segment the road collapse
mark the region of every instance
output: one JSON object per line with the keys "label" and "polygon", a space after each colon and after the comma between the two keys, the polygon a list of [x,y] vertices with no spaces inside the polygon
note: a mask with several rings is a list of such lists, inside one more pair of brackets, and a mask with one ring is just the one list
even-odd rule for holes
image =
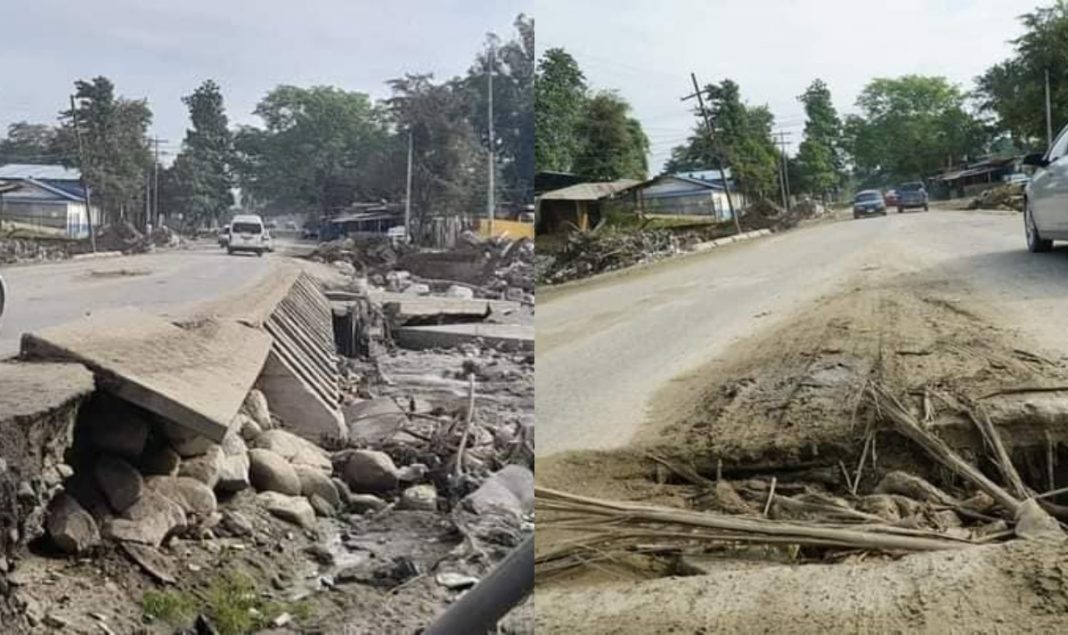
{"label": "road collapse", "polygon": [[646,429],[630,447],[616,451],[570,453],[538,460],[537,632],[594,632],[616,623],[614,632],[639,633],[654,629],[745,631],[975,631],[1001,620],[1016,630],[1047,630],[1060,619],[1047,607],[1068,586],[1064,494],[1068,479],[1068,374],[1062,364],[1020,346],[1011,333],[994,327],[958,296],[960,289],[913,274],[900,274],[828,297],[769,332],[736,344],[724,358],[675,381],[652,404]]}
{"label": "road collapse", "polygon": [[[342,632],[412,631],[426,625],[533,532],[533,304],[530,256],[523,244],[467,236],[465,248],[437,253],[403,249],[403,258],[373,259],[394,249],[385,243],[326,245],[301,266],[280,266],[263,282],[200,307],[187,318],[171,321],[131,309],[96,313],[76,322],[24,336],[21,359],[0,365],[0,435],[4,464],[4,556],[0,564],[4,632],[188,632],[244,633],[272,627],[278,632]],[[503,632],[521,632],[533,613],[529,604],[503,623]],[[444,282],[416,275],[404,265],[435,271],[439,259],[454,281]],[[404,349],[406,328],[419,335]],[[358,272],[352,260],[367,260]]]}

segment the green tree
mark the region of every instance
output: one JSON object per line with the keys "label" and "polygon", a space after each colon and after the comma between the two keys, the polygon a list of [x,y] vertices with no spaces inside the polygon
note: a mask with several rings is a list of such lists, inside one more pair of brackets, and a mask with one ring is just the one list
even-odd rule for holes
{"label": "green tree", "polygon": [[537,134],[535,141],[536,164],[538,169],[567,172],[571,170],[581,144],[577,133],[577,129],[586,108],[587,85],[585,77],[574,58],[562,48],[551,48],[544,52],[538,66],[535,96],[535,117]]}
{"label": "green tree", "polygon": [[576,128],[576,132],[581,144],[573,162],[573,171],[583,178],[596,181],[607,181],[625,178],[644,179],[647,173],[647,157],[649,142],[638,121],[629,117],[630,105],[613,92],[603,91],[592,96]]}
{"label": "green tree", "polygon": [[847,118],[845,137],[857,175],[862,184],[871,185],[889,182],[924,178],[950,164],[961,162],[982,153],[985,149],[987,133],[981,122],[965,109],[965,97],[959,89],[942,77],[910,75],[897,78],[881,78],[871,81],[860,94],[856,103],[862,114]]}
{"label": "green tree", "polygon": [[[63,111],[60,116],[65,130],[61,134],[66,145],[65,154],[76,158],[73,163],[79,167],[94,196],[94,205],[101,208],[107,221],[114,222],[125,219],[142,205],[145,173],[152,164],[147,131],[153,117],[146,100],[132,100],[116,96],[113,82],[102,76],[89,81],[75,81],[75,106],[73,111]],[[76,118],[84,146],[81,155],[71,146],[74,142],[73,125]]]}
{"label": "green tree", "polygon": [[23,121],[9,124],[6,138],[0,139],[0,165],[10,163],[20,163],[39,164],[60,163],[66,158],[59,142],[58,132],[55,127],[44,124],[36,124]]}
{"label": "green tree", "polygon": [[798,99],[804,106],[806,114],[806,121],[803,140],[800,145],[796,159],[799,179],[791,182],[798,185],[800,190],[817,195],[821,195],[841,182],[843,163],[840,153],[842,126],[832,102],[829,89],[822,80],[816,78]]}
{"label": "green tree", "polygon": [[242,189],[268,213],[279,211],[313,211],[323,214],[340,210],[359,200],[376,200],[396,191],[395,187],[370,177],[389,149],[390,140],[384,111],[374,105],[366,94],[322,86],[307,88],[283,85],[268,93],[253,112],[263,120],[263,128],[242,127],[234,137],[238,156],[236,167]]}
{"label": "green tree", "polygon": [[234,185],[232,169],[235,160],[232,135],[228,127],[228,121],[220,88],[215,82],[208,80],[203,83],[191,94],[182,99],[189,110],[192,127],[186,133],[182,149],[164,182],[168,185],[168,212],[181,212],[187,222],[197,226],[216,223],[233,204],[232,189]]}
{"label": "green tree", "polygon": [[1045,97],[1045,75],[1048,69],[1050,75],[1051,109],[1054,132],[1068,120],[1068,1],[1058,0],[1050,6],[1039,8],[1020,17],[1025,33],[1011,42],[1014,46],[1014,56],[993,66],[977,79],[976,93],[983,111],[993,116],[997,126],[1008,134],[1017,147],[1044,147],[1046,142]]}

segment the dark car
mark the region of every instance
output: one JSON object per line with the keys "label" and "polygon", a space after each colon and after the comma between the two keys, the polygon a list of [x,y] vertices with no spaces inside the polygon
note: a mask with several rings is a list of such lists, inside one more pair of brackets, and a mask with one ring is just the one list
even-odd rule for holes
{"label": "dark car", "polygon": [[897,200],[896,204],[898,213],[902,213],[906,209],[917,209],[921,208],[925,211],[929,211],[928,202],[928,194],[922,182],[909,182],[898,187],[896,191],[897,195]]}
{"label": "dark car", "polygon": [[879,215],[886,215],[886,207],[883,196],[879,190],[865,190],[858,193],[855,197],[853,205],[853,215],[856,220],[864,216]]}

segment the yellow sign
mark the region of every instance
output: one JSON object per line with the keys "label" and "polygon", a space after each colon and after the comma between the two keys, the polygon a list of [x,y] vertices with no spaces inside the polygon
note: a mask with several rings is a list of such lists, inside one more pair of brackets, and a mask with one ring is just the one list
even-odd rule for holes
{"label": "yellow sign", "polygon": [[534,239],[534,224],[514,221],[499,220],[495,219],[492,224],[492,234],[489,227],[490,223],[486,218],[479,221],[479,235],[485,237],[506,235],[509,238],[516,240],[523,238]]}

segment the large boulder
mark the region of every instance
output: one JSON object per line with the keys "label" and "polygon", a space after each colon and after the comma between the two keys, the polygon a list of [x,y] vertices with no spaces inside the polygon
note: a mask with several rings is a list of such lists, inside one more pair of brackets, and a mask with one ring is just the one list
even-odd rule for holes
{"label": "large boulder", "polygon": [[280,429],[266,430],[252,443],[253,447],[269,450],[281,456],[290,463],[306,465],[317,468],[327,473],[331,472],[332,466],[328,452],[311,442],[285,430]]}
{"label": "large boulder", "polygon": [[213,445],[202,455],[189,458],[182,462],[179,471],[179,476],[185,476],[193,478],[203,483],[209,488],[214,489],[219,480],[224,465],[225,455],[223,449],[218,445]]}
{"label": "large boulder", "polygon": [[98,527],[92,515],[87,511],[71,496],[66,493],[60,493],[51,501],[47,513],[46,529],[51,540],[63,553],[74,554],[80,554],[99,544],[101,537]]}
{"label": "large boulder", "polygon": [[505,467],[492,475],[476,490],[463,499],[462,504],[468,509],[478,514],[482,514],[495,511],[501,511],[517,517],[532,512],[534,504],[534,475],[528,468],[513,464]]}
{"label": "large boulder", "polygon": [[217,507],[217,500],[212,489],[198,479],[184,476],[155,476],[146,479],[145,484],[147,489],[165,497],[179,505],[185,513],[194,514],[205,517],[215,512]]}
{"label": "large boulder", "polygon": [[313,496],[318,496],[331,505],[335,510],[343,508],[339,492],[329,476],[317,469],[306,465],[293,465],[294,469],[298,476],[301,486],[300,494],[311,500]]}
{"label": "large boulder", "polygon": [[85,433],[92,445],[100,451],[116,455],[128,459],[137,459],[143,451],[148,437],[150,425],[143,415],[138,412],[131,406],[117,407],[113,416],[101,416],[90,418]]}
{"label": "large boulder", "polygon": [[268,403],[264,394],[259,389],[253,389],[248,394],[245,399],[243,408],[248,414],[259,426],[263,430],[269,430],[272,426],[272,422]]}
{"label": "large boulder", "polygon": [[353,492],[377,494],[389,493],[396,490],[399,484],[398,469],[388,454],[382,452],[370,450],[356,450],[349,453],[342,469],[342,476]]}
{"label": "large boulder", "polygon": [[250,463],[250,480],[257,490],[264,491],[269,491],[291,496],[297,496],[301,494],[301,481],[295,469],[282,456],[268,449],[258,448],[249,451],[248,455]]}
{"label": "large boulder", "polygon": [[239,434],[233,431],[224,438],[222,446],[225,456],[216,489],[223,492],[231,493],[243,490],[251,485],[250,474],[250,461],[246,444]]}
{"label": "large boulder", "polygon": [[94,469],[94,473],[98,486],[105,496],[111,509],[117,513],[123,513],[141,497],[144,487],[143,479],[139,471],[123,459],[113,455],[102,455],[98,459]]}
{"label": "large boulder", "polygon": [[315,511],[307,499],[297,496],[289,496],[273,491],[266,491],[258,494],[257,498],[267,511],[283,520],[296,524],[306,529],[315,528],[316,518]]}
{"label": "large boulder", "polygon": [[110,539],[154,546],[158,546],[169,536],[184,530],[186,526],[186,516],[180,505],[167,497],[154,491],[148,491],[120,517],[108,519],[104,524],[103,535]]}

